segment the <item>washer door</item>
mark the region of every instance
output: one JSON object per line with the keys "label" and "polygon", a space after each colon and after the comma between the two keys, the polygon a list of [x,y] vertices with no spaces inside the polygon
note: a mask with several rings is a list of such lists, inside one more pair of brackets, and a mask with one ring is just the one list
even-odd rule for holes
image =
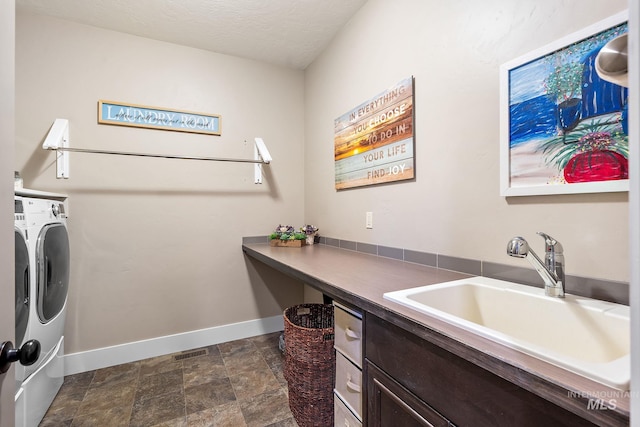
{"label": "washer door", "polygon": [[15,231],[15,307],[16,347],[20,347],[24,338],[27,327],[29,314],[29,305],[30,301],[29,296],[29,273],[30,265],[28,249],[25,238],[21,231],[16,228]]}
{"label": "washer door", "polygon": [[68,234],[66,227],[61,223],[47,225],[43,227],[38,238],[36,255],[37,263],[37,311],[41,322],[46,323],[55,317],[63,308],[67,297],[69,281],[70,259]]}

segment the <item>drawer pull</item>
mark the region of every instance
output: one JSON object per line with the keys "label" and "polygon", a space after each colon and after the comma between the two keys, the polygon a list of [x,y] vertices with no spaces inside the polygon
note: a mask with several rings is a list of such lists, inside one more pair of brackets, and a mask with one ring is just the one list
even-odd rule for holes
{"label": "drawer pull", "polygon": [[360,338],[360,336],[354,331],[348,327],[345,330],[345,335],[349,338],[353,339],[354,340],[359,340]]}
{"label": "drawer pull", "polygon": [[361,387],[357,384],[353,382],[349,379],[346,383],[347,388],[352,391],[357,393],[361,393]]}

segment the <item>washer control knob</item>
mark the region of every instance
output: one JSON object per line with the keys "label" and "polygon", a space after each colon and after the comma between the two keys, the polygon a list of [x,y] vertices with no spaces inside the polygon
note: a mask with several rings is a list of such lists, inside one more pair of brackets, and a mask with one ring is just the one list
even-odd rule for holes
{"label": "washer control knob", "polygon": [[58,204],[52,204],[52,212],[54,216],[55,217],[57,218],[59,214],[60,210]]}

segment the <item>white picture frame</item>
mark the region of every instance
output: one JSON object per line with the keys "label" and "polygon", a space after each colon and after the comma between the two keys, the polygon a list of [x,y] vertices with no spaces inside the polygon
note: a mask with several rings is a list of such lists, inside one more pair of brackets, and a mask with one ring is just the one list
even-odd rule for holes
{"label": "white picture frame", "polygon": [[[520,196],[629,191],[629,180],[623,174],[628,156],[628,136],[624,135],[628,89],[598,78],[593,61],[606,43],[627,33],[628,12],[624,11],[508,62],[500,66],[500,191],[502,196]],[[592,100],[604,87],[607,92],[607,106]],[[596,160],[602,160],[599,175],[586,166],[597,164]],[[563,106],[571,104],[580,104],[580,112],[573,112]]]}

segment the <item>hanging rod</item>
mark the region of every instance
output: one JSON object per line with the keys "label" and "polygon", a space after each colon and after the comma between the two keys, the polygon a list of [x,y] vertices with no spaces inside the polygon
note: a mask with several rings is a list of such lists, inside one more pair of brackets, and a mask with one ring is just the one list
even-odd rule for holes
{"label": "hanging rod", "polygon": [[262,164],[270,164],[272,158],[263,140],[257,137],[255,138],[254,159],[217,158],[213,157],[190,156],[159,154],[103,150],[80,148],[72,148],[68,146],[69,142],[69,122],[65,119],[56,119],[53,124],[43,143],[42,148],[46,150],[56,151],[57,178],[69,178],[69,152],[116,155],[143,157],[188,160],[220,161],[225,162],[248,163],[254,163],[255,184],[262,184]]}
{"label": "hanging rod", "polygon": [[46,148],[49,150],[84,153],[101,154],[115,155],[160,158],[172,159],[195,160],[231,162],[263,164],[269,164],[270,162],[263,159],[246,159],[224,158],[193,156],[172,155],[160,154],[129,152],[91,149],[64,147],[60,147],[56,148]]}

